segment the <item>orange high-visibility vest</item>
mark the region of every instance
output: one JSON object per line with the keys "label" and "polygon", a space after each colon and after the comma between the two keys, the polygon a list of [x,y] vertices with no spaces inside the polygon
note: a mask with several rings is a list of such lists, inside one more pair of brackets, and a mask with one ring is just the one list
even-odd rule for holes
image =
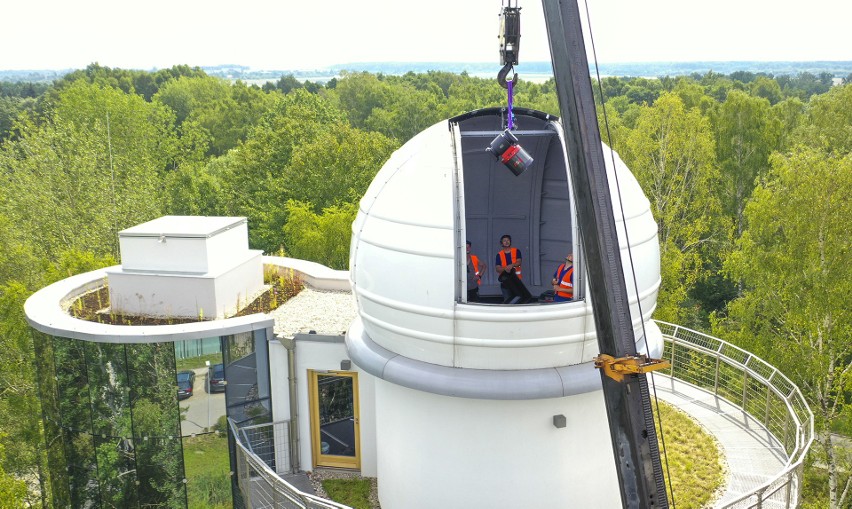
{"label": "orange high-visibility vest", "polygon": [[564,298],[573,299],[573,288],[572,277],[574,268],[573,265],[565,271],[565,265],[563,262],[557,270],[557,281],[560,289],[556,291],[556,295]]}
{"label": "orange high-visibility vest", "polygon": [[[509,254],[511,259],[507,260],[506,251],[501,250],[498,254],[501,260],[501,266],[505,267],[517,261],[518,261],[518,251],[516,248],[512,247]],[[516,274],[519,279],[522,279],[521,269],[520,265],[514,269]]]}
{"label": "orange high-visibility vest", "polygon": [[477,278],[477,283],[481,285],[481,275],[479,267],[479,260],[477,256],[475,255],[469,255],[471,256],[471,260],[475,271],[475,275],[479,278]]}

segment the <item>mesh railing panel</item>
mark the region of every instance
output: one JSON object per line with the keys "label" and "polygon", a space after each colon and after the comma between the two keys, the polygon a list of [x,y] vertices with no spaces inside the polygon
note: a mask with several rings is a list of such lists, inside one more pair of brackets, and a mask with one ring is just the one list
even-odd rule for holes
{"label": "mesh railing panel", "polygon": [[243,427],[239,429],[241,440],[250,452],[257,456],[271,469],[280,474],[292,472],[289,436],[290,436],[290,421],[279,421],[274,423],[268,423]]}
{"label": "mesh railing panel", "polygon": [[292,460],[290,442],[290,423],[288,422],[280,422],[273,426],[275,449],[274,447],[275,463],[276,465],[275,472],[279,474],[292,473],[296,472]]}
{"label": "mesh railing panel", "polygon": [[[796,386],[792,384],[789,380],[783,377],[779,377],[778,381],[773,378],[773,385],[783,394],[790,396],[796,391],[798,390]],[[791,400],[797,403],[801,402],[797,399]]]}
{"label": "mesh railing panel", "polygon": [[793,471],[787,471],[785,474],[780,476],[757,491],[735,502],[725,505],[725,509],[785,509],[793,507],[797,507],[798,503],[796,498],[796,494],[800,488],[798,479]]}
{"label": "mesh railing panel", "polygon": [[657,322],[665,340],[664,356],[673,365],[663,373],[711,393],[742,409],[762,425],[782,444],[790,460],[790,466],[759,488],[735,501],[727,503],[723,508],[788,508],[797,506],[804,458],[813,440],[813,416],[800,391],[791,381],[766,362],[735,346],[702,333],[664,322]]}
{"label": "mesh railing panel", "polygon": [[752,373],[766,381],[772,380],[777,372],[775,368],[755,357],[750,357],[748,364],[748,367]]}

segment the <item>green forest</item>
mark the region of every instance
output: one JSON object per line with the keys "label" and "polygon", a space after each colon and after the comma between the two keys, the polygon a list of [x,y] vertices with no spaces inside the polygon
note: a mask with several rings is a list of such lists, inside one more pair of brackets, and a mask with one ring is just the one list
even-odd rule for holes
{"label": "green forest", "polygon": [[[35,291],[67,276],[118,263],[118,231],[164,215],[247,216],[251,248],[311,260],[339,269],[347,268],[351,225],[361,195],[389,155],[417,133],[439,121],[478,108],[506,105],[506,91],[495,81],[442,71],[393,75],[347,72],[323,85],[284,76],[261,87],[210,76],[199,68],[180,66],[151,72],[108,68],[93,64],[50,83],[0,82],[0,381],[0,508],[51,507],[32,343],[22,304]],[[750,351],[775,366],[800,387],[814,412],[817,438],[806,467],[804,508],[849,508],[852,497],[852,400],[852,225],[852,81],[833,86],[830,74],[773,75],[740,71],[727,75],[712,73],[652,79],[607,77],[594,84],[602,137],[627,162],[649,199],[660,232],[662,284],[655,318],[707,332]],[[515,88],[514,105],[559,115],[554,82],[530,83],[522,78]]]}

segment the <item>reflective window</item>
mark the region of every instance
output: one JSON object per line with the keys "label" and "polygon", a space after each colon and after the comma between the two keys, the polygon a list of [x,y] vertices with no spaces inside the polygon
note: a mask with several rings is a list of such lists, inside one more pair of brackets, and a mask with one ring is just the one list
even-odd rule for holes
{"label": "reflective window", "polygon": [[69,479],[64,447],[65,441],[60,423],[60,417],[57,394],[57,380],[54,364],[53,339],[47,335],[33,330],[33,338],[38,385],[39,394],[44,420],[44,433],[48,465],[54,466],[49,477],[55,507],[71,507]]}
{"label": "reflective window", "polygon": [[99,499],[97,476],[97,463],[92,432],[92,423],[89,385],[85,354],[84,343],[60,338],[54,338],[53,344],[56,385],[58,389],[57,400],[59,412],[59,421],[62,431],[65,448],[65,458],[72,507],[84,507]]}
{"label": "reflective window", "polygon": [[139,507],[170,507],[169,501],[179,504],[171,506],[182,507],[185,502],[184,470],[182,448],[180,437],[180,413],[175,401],[174,385],[171,380],[175,369],[175,350],[172,343],[126,345],[128,372],[131,390],[130,398],[133,415],[133,432],[137,469]]}
{"label": "reflective window", "polygon": [[219,337],[175,342],[174,347],[176,373],[172,382],[175,395],[179,401],[180,415],[180,434],[184,437],[190,437],[205,433],[214,432],[224,425],[225,419],[225,380],[223,376],[221,340]]}
{"label": "reflective window", "polygon": [[44,413],[53,499],[55,507],[95,507],[232,508],[232,482],[227,415],[245,425],[271,420],[266,330],[234,335],[171,343],[131,344],[95,343],[34,333],[40,394]]}
{"label": "reflective window", "polygon": [[225,337],[225,374],[227,381],[226,391],[229,417],[235,420],[238,426],[271,422],[270,390],[267,370],[263,369],[260,375],[256,366],[267,366],[267,348],[265,331],[259,330]]}
{"label": "reflective window", "polygon": [[86,358],[86,364],[89,381],[89,398],[92,420],[92,431],[95,438],[95,445],[99,490],[102,504],[107,507],[133,507],[137,506],[135,485],[136,481],[136,466],[135,449],[132,431],[132,416],[130,404],[130,393],[124,345],[114,344],[83,342]]}
{"label": "reflective window", "polygon": [[221,337],[176,342],[174,346],[176,361],[176,370],[173,390],[179,402],[180,420],[180,432],[182,438],[188,508],[212,508],[231,507],[230,459],[226,429],[225,381],[221,343]]}

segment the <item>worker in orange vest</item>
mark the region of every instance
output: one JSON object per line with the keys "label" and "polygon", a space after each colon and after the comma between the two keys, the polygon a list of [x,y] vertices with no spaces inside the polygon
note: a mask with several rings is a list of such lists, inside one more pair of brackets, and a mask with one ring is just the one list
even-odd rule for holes
{"label": "worker in orange vest", "polygon": [[[522,279],[521,267],[522,259],[522,255],[519,249],[511,247],[512,241],[511,236],[507,234],[501,237],[501,248],[496,257],[496,265],[495,269],[499,276],[505,273],[514,272],[518,279]],[[514,294],[507,288],[502,279],[498,277],[501,281],[501,290],[503,297],[505,303],[513,303],[518,300]]]}
{"label": "worker in orange vest", "polygon": [[479,285],[481,285],[481,277],[487,267],[487,265],[481,262],[477,256],[471,253],[471,242],[467,241],[466,245],[467,257],[467,282],[468,302],[479,302]]}
{"label": "worker in orange vest", "polygon": [[573,276],[574,272],[573,261],[573,254],[569,253],[565,259],[565,263],[560,264],[553,276],[552,282],[554,293],[554,302],[564,302],[573,300],[574,294],[574,281]]}

